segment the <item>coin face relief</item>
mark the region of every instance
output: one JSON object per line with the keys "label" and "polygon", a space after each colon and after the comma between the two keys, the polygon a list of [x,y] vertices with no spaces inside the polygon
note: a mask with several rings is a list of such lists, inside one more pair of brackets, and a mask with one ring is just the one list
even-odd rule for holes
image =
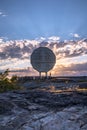
{"label": "coin face relief", "polygon": [[31,55],[31,63],[34,69],[38,71],[39,72],[47,72],[53,68],[54,66],[56,61],[56,57],[52,50],[46,47],[40,47],[36,49],[35,49]]}

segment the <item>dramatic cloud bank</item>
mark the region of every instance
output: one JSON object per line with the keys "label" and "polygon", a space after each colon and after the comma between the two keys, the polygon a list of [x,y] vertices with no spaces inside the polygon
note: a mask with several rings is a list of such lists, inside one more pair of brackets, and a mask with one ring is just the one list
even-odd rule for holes
{"label": "dramatic cloud bank", "polygon": [[[12,70],[17,70],[16,72],[18,71],[19,74],[19,72],[22,73],[18,70],[22,69],[25,69],[21,72],[26,72],[26,69],[29,68],[28,70],[30,75],[35,75],[38,73],[32,69],[30,62],[30,56],[34,49],[38,48],[36,47],[44,46],[49,48],[52,49],[56,56],[56,64],[54,68],[51,72],[55,75],[87,75],[87,60],[86,62],[87,56],[87,39],[83,39],[74,41],[71,40],[71,41],[64,40],[66,41],[60,41],[60,37],[52,36],[47,39],[43,37],[39,38],[41,39],[31,40],[20,40],[8,41],[4,42],[2,38],[0,38],[0,70],[6,70],[4,69],[9,68]],[[79,35],[77,34],[75,34],[75,37],[79,37]]]}

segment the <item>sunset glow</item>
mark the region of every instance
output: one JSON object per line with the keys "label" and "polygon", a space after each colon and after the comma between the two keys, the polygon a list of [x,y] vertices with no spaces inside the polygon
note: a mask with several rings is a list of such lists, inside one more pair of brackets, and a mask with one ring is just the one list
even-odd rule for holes
{"label": "sunset glow", "polygon": [[[28,67],[32,70],[29,74],[33,76],[35,71],[34,71],[30,63],[30,58],[32,51],[36,48],[40,46],[45,46],[51,49],[52,49],[56,56],[56,62],[55,66],[52,71],[51,70],[52,75],[82,75],[80,74],[85,75],[87,74],[87,61],[86,63],[87,55],[86,53],[87,49],[87,42],[83,40],[79,40],[75,42],[73,41],[67,41],[67,43],[59,41],[57,41],[53,42],[48,40],[49,41],[42,41],[42,42],[39,40],[17,40],[19,41],[15,40],[17,41],[9,41],[1,43],[0,44],[0,51],[1,57],[0,62],[1,70],[6,70],[4,69],[10,68],[12,70],[19,70],[19,73],[21,69],[25,69],[25,74]],[[35,75],[39,74],[36,71]]]}

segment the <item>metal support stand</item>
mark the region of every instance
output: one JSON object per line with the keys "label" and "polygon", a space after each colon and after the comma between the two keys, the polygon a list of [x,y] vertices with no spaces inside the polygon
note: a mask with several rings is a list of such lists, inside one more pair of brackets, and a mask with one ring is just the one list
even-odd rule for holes
{"label": "metal support stand", "polygon": [[47,71],[45,74],[47,80]]}
{"label": "metal support stand", "polygon": [[39,72],[39,76],[41,80],[41,72]]}

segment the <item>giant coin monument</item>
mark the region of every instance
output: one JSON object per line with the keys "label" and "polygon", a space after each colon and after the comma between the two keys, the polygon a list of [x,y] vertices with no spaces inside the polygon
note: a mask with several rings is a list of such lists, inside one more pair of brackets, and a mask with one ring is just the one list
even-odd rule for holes
{"label": "giant coin monument", "polygon": [[51,70],[54,66],[56,61],[56,59],[55,55],[52,50],[46,47],[40,47],[36,49],[35,49],[31,55],[31,63],[34,69],[38,71],[41,78],[41,74],[43,71],[46,75],[47,78],[47,72]]}

